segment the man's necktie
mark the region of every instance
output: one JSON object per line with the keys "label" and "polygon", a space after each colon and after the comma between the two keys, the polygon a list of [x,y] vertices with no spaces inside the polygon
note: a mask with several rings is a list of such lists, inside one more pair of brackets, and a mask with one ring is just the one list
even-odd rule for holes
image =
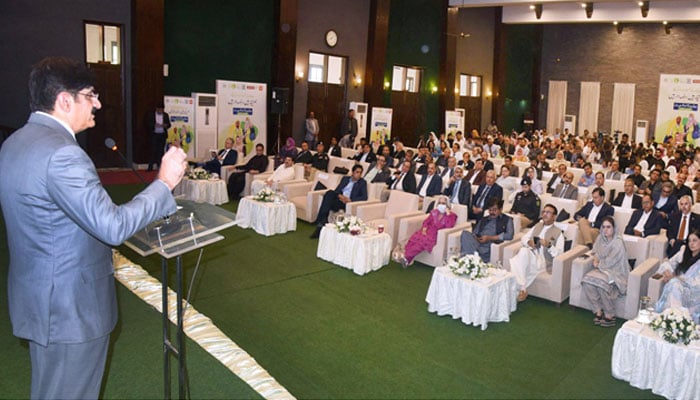
{"label": "man's necktie", "polygon": [[682,214],[682,220],[678,234],[678,240],[683,240],[685,239],[685,235],[684,234],[686,226],[686,222],[687,216],[683,216]]}
{"label": "man's necktie", "polygon": [[485,190],[484,191],[480,197],[477,203],[478,208],[483,208],[484,206],[484,202],[487,195],[490,190],[490,186],[486,186]]}

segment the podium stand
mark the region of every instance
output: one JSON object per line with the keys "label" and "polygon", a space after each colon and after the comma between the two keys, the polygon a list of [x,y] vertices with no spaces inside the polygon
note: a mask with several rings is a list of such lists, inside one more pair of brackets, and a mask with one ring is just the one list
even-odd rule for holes
{"label": "podium stand", "polygon": [[[164,399],[170,399],[170,354],[174,355],[178,362],[179,398],[185,398],[186,368],[183,323],[183,302],[182,255],[189,252],[219,241],[225,238],[215,232],[235,225],[235,214],[215,206],[205,203],[197,203],[185,200],[177,200],[178,210],[175,214],[152,223],[124,243],[143,257],[157,253],[161,256],[162,278],[162,308],[164,371]],[[171,343],[170,324],[168,316],[168,268],[169,260],[175,258],[176,266],[177,327],[175,344]]]}

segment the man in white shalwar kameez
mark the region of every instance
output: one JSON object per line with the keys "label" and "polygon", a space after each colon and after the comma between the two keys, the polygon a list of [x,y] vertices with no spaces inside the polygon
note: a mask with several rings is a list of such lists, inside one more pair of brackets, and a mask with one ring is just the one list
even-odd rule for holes
{"label": "man in white shalwar kameez", "polygon": [[564,251],[564,244],[565,240],[563,232],[554,224],[558,210],[555,206],[548,204],[543,207],[540,221],[521,238],[522,247],[510,261],[511,270],[514,274],[519,288],[518,301],[524,301],[527,297],[527,289],[542,271],[551,271],[553,258],[560,254]]}
{"label": "man in white shalwar kameez", "polygon": [[278,190],[277,185],[281,182],[290,181],[294,179],[295,175],[294,162],[291,157],[285,157],[284,163],[279,166],[267,180],[254,180],[251,184],[251,194],[255,195],[265,187],[270,187],[274,190]]}

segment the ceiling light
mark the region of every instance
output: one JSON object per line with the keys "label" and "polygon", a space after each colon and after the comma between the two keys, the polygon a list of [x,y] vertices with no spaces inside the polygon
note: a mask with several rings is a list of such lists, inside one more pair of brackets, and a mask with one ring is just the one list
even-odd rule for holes
{"label": "ceiling light", "polygon": [[640,7],[642,17],[645,18],[647,17],[649,10],[649,6],[650,2],[648,1],[639,1],[638,4]]}
{"label": "ceiling light", "polygon": [[582,8],[586,9],[585,10],[586,16],[589,20],[592,16],[593,12],[593,3],[591,2],[585,2],[587,3],[582,3]]}

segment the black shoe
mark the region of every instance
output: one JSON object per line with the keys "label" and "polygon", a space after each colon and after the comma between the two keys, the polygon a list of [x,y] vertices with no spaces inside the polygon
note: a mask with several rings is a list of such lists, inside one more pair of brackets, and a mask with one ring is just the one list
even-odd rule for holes
{"label": "black shoe", "polygon": [[321,229],[321,227],[316,227],[316,228],[312,234],[310,236],[311,239],[315,239],[319,238]]}
{"label": "black shoe", "polygon": [[600,320],[600,322],[599,326],[604,327],[612,327],[616,326],[616,319],[617,318],[613,317],[610,319],[604,317],[604,318]]}
{"label": "black shoe", "polygon": [[590,249],[588,250],[592,250],[593,244],[591,243],[589,243],[585,245]]}

